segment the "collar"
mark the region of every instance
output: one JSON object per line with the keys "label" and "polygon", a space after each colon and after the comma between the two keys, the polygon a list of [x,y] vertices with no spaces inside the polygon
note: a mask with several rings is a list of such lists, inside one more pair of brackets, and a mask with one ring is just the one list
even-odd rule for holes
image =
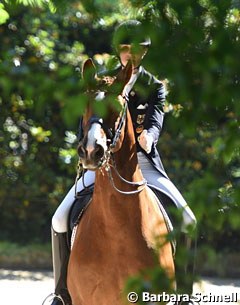
{"label": "collar", "polygon": [[126,96],[128,96],[130,91],[131,91],[140,74],[141,73],[143,68],[141,67],[143,66],[139,66],[139,67],[136,73],[132,74],[132,75],[129,81],[125,87],[123,91],[123,95]]}

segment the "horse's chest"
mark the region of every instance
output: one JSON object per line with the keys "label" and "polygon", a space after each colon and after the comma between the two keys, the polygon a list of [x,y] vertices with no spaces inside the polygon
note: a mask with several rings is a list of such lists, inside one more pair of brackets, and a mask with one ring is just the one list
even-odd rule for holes
{"label": "horse's chest", "polygon": [[79,272],[83,274],[85,269],[87,274],[91,268],[95,268],[95,273],[98,273],[101,278],[104,273],[105,276],[110,278],[112,277],[111,272],[120,278],[125,277],[128,275],[150,266],[153,264],[153,257],[152,250],[148,248],[145,240],[142,235],[141,228],[132,230],[121,227],[113,229],[107,228],[103,225],[98,226],[94,225],[89,232],[86,231],[81,234],[78,239],[78,260],[79,268],[84,270]]}

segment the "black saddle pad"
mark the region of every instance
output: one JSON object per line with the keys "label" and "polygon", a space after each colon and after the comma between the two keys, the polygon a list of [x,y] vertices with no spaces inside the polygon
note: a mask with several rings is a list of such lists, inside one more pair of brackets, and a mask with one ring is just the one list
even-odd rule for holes
{"label": "black saddle pad", "polygon": [[92,197],[94,189],[94,185],[90,185],[90,186],[82,190],[81,192],[77,193],[77,197],[74,202],[71,208],[69,215],[69,225],[70,231],[72,231],[74,226],[79,223],[80,220],[83,213],[86,209]]}
{"label": "black saddle pad", "polygon": [[165,210],[172,224],[173,228],[177,228],[180,225],[181,221],[179,218],[179,213],[177,208],[173,201],[172,202],[171,198],[166,195],[158,190],[157,190],[151,186],[149,186],[150,188],[154,193],[155,194]]}

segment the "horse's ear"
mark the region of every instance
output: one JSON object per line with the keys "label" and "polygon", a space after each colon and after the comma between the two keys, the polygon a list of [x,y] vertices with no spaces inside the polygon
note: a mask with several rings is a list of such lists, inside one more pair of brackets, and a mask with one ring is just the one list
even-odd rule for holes
{"label": "horse's ear", "polygon": [[84,62],[82,72],[82,76],[85,82],[88,84],[94,83],[95,78],[96,74],[96,68],[91,58],[89,58]]}
{"label": "horse's ear", "polygon": [[120,93],[122,92],[125,86],[129,81],[132,75],[132,63],[129,61],[127,64],[118,74],[115,81],[114,80],[114,84],[120,84],[119,88],[120,90],[119,94]]}

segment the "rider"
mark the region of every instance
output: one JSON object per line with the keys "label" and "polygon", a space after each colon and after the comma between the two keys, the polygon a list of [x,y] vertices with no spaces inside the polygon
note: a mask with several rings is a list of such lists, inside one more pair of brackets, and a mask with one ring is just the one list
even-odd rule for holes
{"label": "rider", "polygon": [[[120,63],[119,67],[115,70],[107,74],[115,74],[131,60],[133,67],[132,76],[128,83],[125,87],[124,92],[128,97],[128,104],[133,123],[137,146],[138,161],[144,177],[150,185],[161,192],[165,205],[169,203],[178,208],[177,210],[181,212],[182,220],[182,232],[188,233],[188,227],[196,227],[196,220],[194,215],[184,199],[176,187],[170,180],[165,171],[156,147],[162,128],[164,116],[164,112],[163,108],[166,95],[165,85],[151,74],[145,70],[141,63],[151,44],[150,37],[145,37],[141,22],[134,20],[129,20],[119,25],[114,32],[113,41],[113,46],[118,56]],[[57,209],[52,219],[52,242],[53,264],[55,284],[55,294],[51,305],[71,305],[71,300],[67,290],[66,279],[69,251],[67,240],[68,222],[68,217],[70,209],[75,199],[75,186],[73,186]],[[88,186],[94,183],[95,179],[95,172],[88,170],[84,176],[84,185]],[[77,183],[77,193],[84,189],[81,177]],[[192,282],[191,286],[186,293],[192,294]],[[81,140],[81,129],[80,127],[79,138]]]}

